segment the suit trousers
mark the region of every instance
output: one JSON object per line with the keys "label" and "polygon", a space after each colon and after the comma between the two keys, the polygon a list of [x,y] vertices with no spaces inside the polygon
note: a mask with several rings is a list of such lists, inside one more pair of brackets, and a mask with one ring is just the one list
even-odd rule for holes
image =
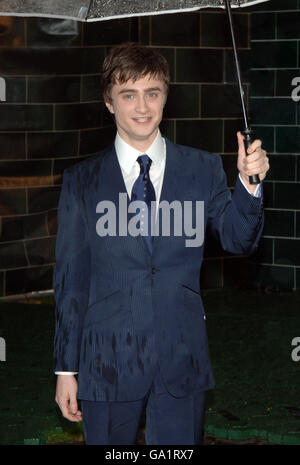
{"label": "suit trousers", "polygon": [[176,398],[167,392],[164,386],[158,369],[149,392],[144,398],[133,401],[93,401],[81,400],[82,417],[84,437],[86,445],[131,445],[136,444],[140,425],[145,411],[146,414],[146,425],[145,440],[148,445],[202,445],[205,404],[205,391],[199,391],[182,398]]}

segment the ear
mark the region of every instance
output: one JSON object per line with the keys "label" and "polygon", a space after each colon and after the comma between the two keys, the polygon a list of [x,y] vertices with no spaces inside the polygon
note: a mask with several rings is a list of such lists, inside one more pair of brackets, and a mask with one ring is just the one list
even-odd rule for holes
{"label": "ear", "polygon": [[112,103],[108,101],[106,101],[105,104],[108,109],[110,113],[114,114],[114,111]]}

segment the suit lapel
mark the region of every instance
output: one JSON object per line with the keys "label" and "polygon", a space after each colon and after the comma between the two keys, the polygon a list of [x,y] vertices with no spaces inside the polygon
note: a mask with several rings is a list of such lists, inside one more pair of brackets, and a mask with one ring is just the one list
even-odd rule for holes
{"label": "suit lapel", "polygon": [[[170,142],[166,137],[166,162],[164,176],[161,193],[160,199],[160,203],[164,201],[171,203],[175,200],[180,200],[180,188],[179,181],[182,174],[183,165],[182,164],[182,158],[180,153],[174,144]],[[160,236],[158,235],[153,238],[153,253],[156,252],[158,247],[160,243]],[[163,246],[166,247],[166,237],[164,237]],[[168,238],[169,242],[172,238],[171,236]],[[161,227],[161,221],[159,221],[160,225]]]}
{"label": "suit lapel", "polygon": [[180,177],[180,172],[182,171],[181,158],[179,153],[174,144],[173,144],[166,138],[166,163],[164,176],[161,194],[160,202],[164,200],[171,202],[176,199],[176,195],[178,190],[178,181]]}
{"label": "suit lapel", "polygon": [[118,199],[119,192],[126,193],[126,188],[118,161],[114,145],[112,145],[110,149],[105,155],[103,162],[102,179],[100,185],[102,192],[105,191],[107,199],[112,201],[116,203]]}
{"label": "suit lapel", "polygon": [[[103,166],[101,185],[101,196],[105,199],[110,200],[116,206],[117,234],[119,229],[119,216],[120,212],[119,193],[124,194],[122,200],[122,207],[128,212],[128,208],[130,201],[129,195],[128,195],[120,166],[118,160],[114,145],[114,143],[106,155]],[[142,236],[133,237],[128,234],[126,241],[131,248],[136,244],[140,251],[149,255],[148,249]],[[134,213],[127,213],[127,224],[135,215]]]}

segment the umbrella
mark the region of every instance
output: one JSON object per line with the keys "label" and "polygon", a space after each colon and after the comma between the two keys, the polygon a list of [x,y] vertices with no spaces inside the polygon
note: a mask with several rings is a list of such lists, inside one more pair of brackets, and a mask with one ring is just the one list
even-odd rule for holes
{"label": "umbrella", "polygon": [[[269,1],[267,0],[129,0],[28,0],[0,0],[0,15],[27,16],[32,16],[69,19],[87,22],[100,21],[127,17],[149,15],[175,13],[191,11],[195,11],[203,8],[214,8],[218,7],[225,8],[227,12],[233,47],[237,77],[244,121],[244,130],[242,131],[244,135],[246,152],[253,140],[253,132],[249,125],[247,116],[238,57],[233,24],[231,8],[248,6]],[[249,178],[250,184],[259,184],[259,179],[258,174]]]}
{"label": "umbrella", "polygon": [[[175,13],[198,10],[202,8],[217,7],[225,8],[225,0],[122,0],[0,0],[0,15],[14,15],[63,18],[71,19],[90,22],[91,21],[108,20],[133,16],[150,15],[169,13]],[[261,3],[269,0],[231,0],[231,7],[240,7],[253,5],[257,3]]]}

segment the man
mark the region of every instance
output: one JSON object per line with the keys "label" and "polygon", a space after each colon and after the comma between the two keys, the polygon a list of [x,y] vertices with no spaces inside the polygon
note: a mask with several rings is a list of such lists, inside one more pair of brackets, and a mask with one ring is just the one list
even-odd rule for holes
{"label": "man", "polygon": [[[57,316],[54,353],[57,382],[56,400],[65,418],[74,421],[82,421],[86,444],[135,444],[142,412],[146,408],[146,444],[202,444],[205,391],[214,386],[206,335],[205,316],[200,296],[199,275],[203,253],[203,241],[195,246],[188,231],[198,229],[184,228],[179,235],[174,229],[192,219],[193,225],[218,237],[224,249],[237,254],[251,253],[256,247],[262,231],[262,187],[249,184],[249,175],[258,174],[263,181],[269,167],[268,160],[259,140],[254,141],[246,158],[242,135],[238,133],[238,176],[233,196],[228,189],[220,157],[203,151],[177,145],[162,137],[159,129],[170,81],[167,62],[157,51],[133,44],[126,44],[111,49],[103,64],[103,93],[106,106],[115,119],[117,134],[113,146],[65,171],[58,213],[58,228],[54,282]],[[173,222],[167,234],[163,234],[160,221],[164,219],[159,206],[161,205],[194,205],[192,213],[183,218],[174,209]],[[124,206],[128,208],[126,221],[134,225],[139,234],[124,232]],[[139,206],[134,217],[132,207],[135,201]],[[202,206],[200,224],[196,206]],[[154,204],[156,210],[149,215],[149,207]],[[76,399],[81,399],[81,411]]]}

